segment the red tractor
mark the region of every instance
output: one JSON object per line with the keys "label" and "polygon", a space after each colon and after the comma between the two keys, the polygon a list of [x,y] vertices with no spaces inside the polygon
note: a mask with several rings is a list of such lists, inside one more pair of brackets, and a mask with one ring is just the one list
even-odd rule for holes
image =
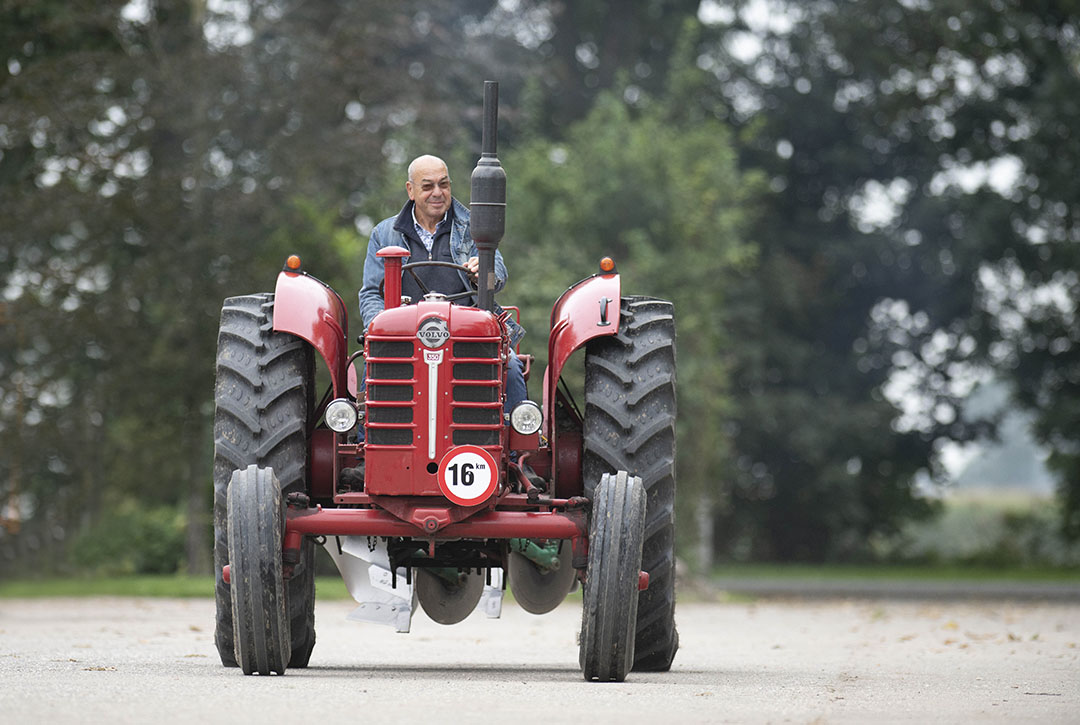
{"label": "red tractor", "polygon": [[[216,642],[223,664],[261,675],[307,665],[314,645],[315,545],[324,544],[352,589],[369,592],[360,617],[385,621],[405,632],[416,602],[437,622],[454,623],[468,615],[488,591],[501,597],[504,572],[517,602],[533,614],[551,611],[580,582],[585,587],[579,661],[586,679],[622,681],[630,670],[667,671],[679,644],[674,619],[675,331],[672,304],[655,298],[624,296],[613,262],[603,260],[600,272],[571,286],[553,306],[541,405],[526,401],[504,414],[507,369],[511,351],[507,312],[493,313],[493,258],[505,226],[505,174],[496,156],[497,84],[485,83],[483,153],[472,176],[471,229],[481,259],[477,306],[456,305],[438,293],[404,305],[400,285],[405,249],[385,248],[385,308],[362,333],[362,349],[349,356],[346,306],[338,294],[302,269],[299,258],[290,256],[273,292],[224,300],[216,359],[214,503],[216,590]],[[561,376],[569,357],[584,346],[584,411],[579,408]],[[316,357],[329,369],[330,387],[319,400],[315,388]],[[362,356],[365,384],[357,387],[353,364]]]}

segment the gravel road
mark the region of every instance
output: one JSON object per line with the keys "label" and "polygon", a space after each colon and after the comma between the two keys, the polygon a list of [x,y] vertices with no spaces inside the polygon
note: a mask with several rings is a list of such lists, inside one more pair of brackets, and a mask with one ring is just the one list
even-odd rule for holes
{"label": "gravel road", "polygon": [[669,673],[634,673],[622,684],[584,683],[578,671],[576,637],[580,622],[580,604],[566,603],[550,615],[536,618],[509,604],[498,621],[475,614],[459,625],[443,628],[417,612],[410,635],[344,620],[351,603],[318,601],[316,613],[318,639],[310,668],[278,677],[247,677],[220,666],[212,641],[212,600],[106,599],[0,600],[0,721],[7,723],[268,723],[300,718],[319,723],[414,723],[429,719],[442,723],[679,723],[722,722],[861,723],[887,721],[1080,723],[1080,607],[1066,603],[771,600],[754,603],[680,604],[676,615],[683,645]]}

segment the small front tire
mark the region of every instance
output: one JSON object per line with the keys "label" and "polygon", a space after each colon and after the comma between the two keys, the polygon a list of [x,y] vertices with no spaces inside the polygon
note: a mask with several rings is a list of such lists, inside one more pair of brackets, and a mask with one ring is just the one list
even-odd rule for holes
{"label": "small front tire", "polygon": [[590,528],[588,566],[586,572],[579,660],[586,680],[622,682],[633,665],[638,602],[638,589],[646,511],[645,491],[640,478],[630,476],[623,470],[614,475],[604,474],[594,491]]}
{"label": "small front tire", "polygon": [[284,674],[290,657],[290,635],[287,615],[283,574],[282,553],[285,513],[280,487],[272,469],[251,465],[246,469],[234,471],[228,490],[228,547],[230,563],[230,590],[232,607],[235,659],[245,674]]}

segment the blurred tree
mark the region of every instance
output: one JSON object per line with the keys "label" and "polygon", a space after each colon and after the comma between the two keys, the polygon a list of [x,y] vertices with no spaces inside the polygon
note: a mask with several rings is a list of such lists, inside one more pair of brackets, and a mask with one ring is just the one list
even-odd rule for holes
{"label": "blurred tree", "polygon": [[[1080,292],[1080,198],[1072,165],[1080,150],[1075,128],[1080,109],[1080,7],[1073,3],[995,1],[979,6],[957,0],[870,2],[774,3],[768,17],[746,3],[714,49],[714,74],[743,131],[743,164],[768,170],[773,179],[775,212],[762,232],[764,268],[770,256],[788,261],[792,282],[824,269],[821,287],[793,295],[788,306],[771,310],[762,327],[776,331],[806,313],[805,330],[819,328],[817,337],[800,336],[804,343],[831,345],[837,355],[851,354],[851,382],[866,393],[882,389],[903,411],[892,424],[907,447],[880,459],[894,465],[880,480],[891,491],[911,472],[905,465],[937,450],[945,439],[963,440],[978,430],[958,417],[956,404],[989,369],[1012,381],[1018,401],[1035,412],[1038,438],[1052,449],[1050,464],[1059,472],[1067,532],[1080,536],[1079,328],[1075,306]],[[860,454],[863,474],[879,472]],[[811,372],[804,390],[824,380]],[[742,435],[763,428],[747,420]],[[882,432],[890,419],[885,415],[875,423]]]}
{"label": "blurred tree", "polygon": [[103,509],[135,496],[149,506],[177,505],[188,515],[187,564],[194,571],[208,567],[212,365],[219,305],[224,296],[271,288],[281,260],[289,250],[300,252],[312,270],[347,270],[336,281],[355,289],[363,250],[357,228],[370,197],[379,195],[386,163],[402,164],[405,147],[396,136],[403,127],[424,143],[456,141],[470,122],[457,95],[471,65],[453,62],[469,48],[457,40],[474,15],[453,16],[455,9],[483,15],[491,3],[469,2],[436,11],[421,3],[299,3],[208,6],[201,1],[30,3],[11,1],[2,4],[0,55],[7,69],[0,77],[0,251],[3,310],[0,330],[0,449],[18,453],[0,458],[0,500],[19,499],[26,527],[6,556],[19,556],[88,528]]}
{"label": "blurred tree", "polygon": [[955,405],[990,368],[1012,379],[1061,475],[1069,531],[1080,533],[1077,325],[1077,191],[1071,183],[1080,36],[1074,4],[996,0],[979,9],[959,0],[638,3],[462,0],[435,5],[421,2],[226,4],[171,0],[150,3],[5,0],[0,33],[0,338],[0,503],[18,501],[28,522],[11,557],[88,528],[105,508],[136,499],[188,512],[187,562],[194,569],[207,560],[211,364],[219,303],[227,295],[269,289],[282,256],[296,250],[353,304],[367,231],[401,204],[404,166],[413,155],[434,150],[448,158],[461,200],[479,142],[479,80],[494,76],[503,82],[502,156],[510,172],[509,302],[522,303],[533,346],[546,333],[548,310],[569,279],[592,269],[599,253],[615,252],[628,289],[675,298],[679,315],[682,406],[682,512],[715,510],[716,547],[738,557],[823,559],[863,555],[873,537],[926,510],[911,487],[947,439],[965,440],[983,429],[958,417]]}
{"label": "blurred tree", "polygon": [[[689,315],[708,308],[724,336],[705,336],[691,361],[681,354],[679,366],[716,364],[724,372],[713,386],[705,375],[682,385],[704,409],[693,420],[715,451],[680,457],[680,479],[709,494],[704,501],[692,496],[690,505],[715,525],[715,548],[737,558],[824,559],[865,555],[874,536],[894,533],[906,518],[926,514],[930,508],[913,493],[916,474],[933,464],[934,438],[915,430],[893,428],[900,411],[881,391],[891,379],[891,354],[904,348],[908,340],[887,340],[870,352],[872,311],[880,316],[901,289],[877,272],[879,256],[895,253],[891,239],[855,230],[845,214],[818,214],[821,197],[869,165],[864,148],[852,146],[850,130],[831,122],[832,97],[768,74],[734,58],[730,50],[751,39],[735,9],[719,3],[641,3],[630,10],[607,3],[572,4],[537,2],[522,5],[533,32],[509,22],[501,28],[539,56],[522,87],[520,131],[551,151],[553,159],[570,158],[572,120],[586,117],[595,100],[615,92],[628,107],[649,117],[651,102],[666,107],[669,116],[719,129],[735,123],[743,184],[758,168],[766,170],[771,190],[765,203],[743,204],[743,219],[752,225],[746,235],[758,250],[757,265],[738,265],[722,277],[723,297],[701,308],[695,298]],[[632,239],[634,234],[614,235],[605,228],[622,228],[623,205],[612,203],[593,216],[576,217],[575,208],[595,209],[587,184],[577,182],[580,193],[568,194],[569,181],[546,181],[529,186],[527,205],[541,198],[546,216],[533,218],[531,224],[558,225],[564,217],[576,220],[574,238]],[[673,185],[642,184],[647,196],[639,200],[636,176],[633,191],[623,184],[620,198],[634,199],[627,225],[659,203],[689,208],[659,190]],[[756,4],[757,13],[786,33],[803,32],[801,11],[794,4]],[[619,249],[633,264],[655,269],[658,258],[624,241]],[[686,216],[684,228],[708,235],[710,219]],[[750,61],[777,65],[772,46],[765,46]],[[800,159],[792,159],[791,129],[801,132]],[[836,149],[823,171],[813,150]],[[563,249],[561,259],[578,259],[588,246]],[[678,143],[656,133],[656,147],[678,149]],[[704,201],[711,190],[678,189]],[[972,433],[959,422],[950,433],[961,438]],[[618,168],[619,161],[594,162],[589,168]],[[724,21],[702,29],[696,17]],[[543,278],[530,277],[534,291],[544,287]],[[662,287],[674,296],[683,292],[676,284]],[[557,177],[574,169],[552,164]],[[693,278],[693,271],[678,266],[678,273]],[[713,243],[723,250],[723,233]],[[648,284],[665,284],[657,275]]]}
{"label": "blurred tree", "polygon": [[589,2],[555,2],[551,0],[523,0],[514,4],[513,13],[493,13],[489,31],[492,35],[511,37],[532,53],[533,62],[527,66],[521,104],[525,129],[543,136],[558,137],[568,124],[587,115],[601,91],[617,88],[632,98],[643,91],[658,97],[665,95],[669,72],[686,19],[693,19],[701,0],[648,0],[644,2],[624,3],[613,0],[593,0]]}
{"label": "blurred tree", "polygon": [[[741,240],[745,217],[761,190],[754,174],[741,175],[736,169],[729,131],[694,102],[681,103],[677,93],[691,94],[702,73],[685,56],[672,59],[678,81],[667,95],[655,98],[641,94],[633,108],[616,92],[602,93],[587,117],[569,127],[560,141],[538,139],[504,155],[510,171],[507,238],[501,248],[513,271],[503,297],[524,307],[526,326],[539,334],[526,338],[525,347],[546,362],[543,348],[551,306],[569,283],[595,270],[602,255],[613,256],[623,277],[623,295],[652,295],[674,301],[677,315],[679,392],[678,431],[679,510],[682,522],[691,523],[698,508],[719,496],[716,484],[731,455],[720,429],[728,401],[728,369],[736,356],[735,343],[727,333],[730,282],[735,270],[752,263],[754,250]],[[695,526],[679,527],[683,545],[690,543]],[[682,46],[688,51],[695,45],[692,27]]]}

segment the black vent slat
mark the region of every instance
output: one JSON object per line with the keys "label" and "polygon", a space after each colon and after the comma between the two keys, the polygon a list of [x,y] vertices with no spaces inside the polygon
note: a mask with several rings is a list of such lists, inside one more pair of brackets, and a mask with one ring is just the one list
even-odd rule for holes
{"label": "black vent slat", "polygon": [[413,355],[413,344],[411,340],[371,340],[369,347],[369,356],[375,358],[411,358]]}
{"label": "black vent slat", "polygon": [[411,363],[385,363],[373,362],[369,364],[368,379],[403,380],[407,380],[412,378],[413,374],[413,367]]}
{"label": "black vent slat", "polygon": [[453,399],[457,402],[497,402],[499,389],[494,386],[458,385],[453,387]]}
{"label": "black vent slat", "polygon": [[454,378],[460,380],[492,380],[496,378],[497,372],[497,366],[493,364],[469,363],[458,363],[454,365],[453,372]]}
{"label": "black vent slat", "polygon": [[368,400],[377,401],[403,402],[412,400],[413,396],[413,389],[411,385],[373,385],[368,386],[368,392],[367,396]]}
{"label": "black vent slat", "polygon": [[455,430],[453,434],[453,443],[456,445],[499,445],[499,430]]}
{"label": "black vent slat", "polygon": [[407,407],[381,407],[371,406],[368,410],[368,419],[373,423],[387,423],[404,424],[413,422],[413,409],[411,406]]}
{"label": "black vent slat", "polygon": [[472,408],[458,407],[453,409],[453,422],[457,424],[484,425],[498,425],[501,421],[501,410],[489,408]]}
{"label": "black vent slat", "polygon": [[374,445],[408,445],[412,443],[412,433],[411,429],[393,429],[371,428],[368,432],[368,442]]}
{"label": "black vent slat", "polygon": [[456,358],[496,358],[498,355],[498,343],[494,342],[455,342],[453,348],[453,353]]}

